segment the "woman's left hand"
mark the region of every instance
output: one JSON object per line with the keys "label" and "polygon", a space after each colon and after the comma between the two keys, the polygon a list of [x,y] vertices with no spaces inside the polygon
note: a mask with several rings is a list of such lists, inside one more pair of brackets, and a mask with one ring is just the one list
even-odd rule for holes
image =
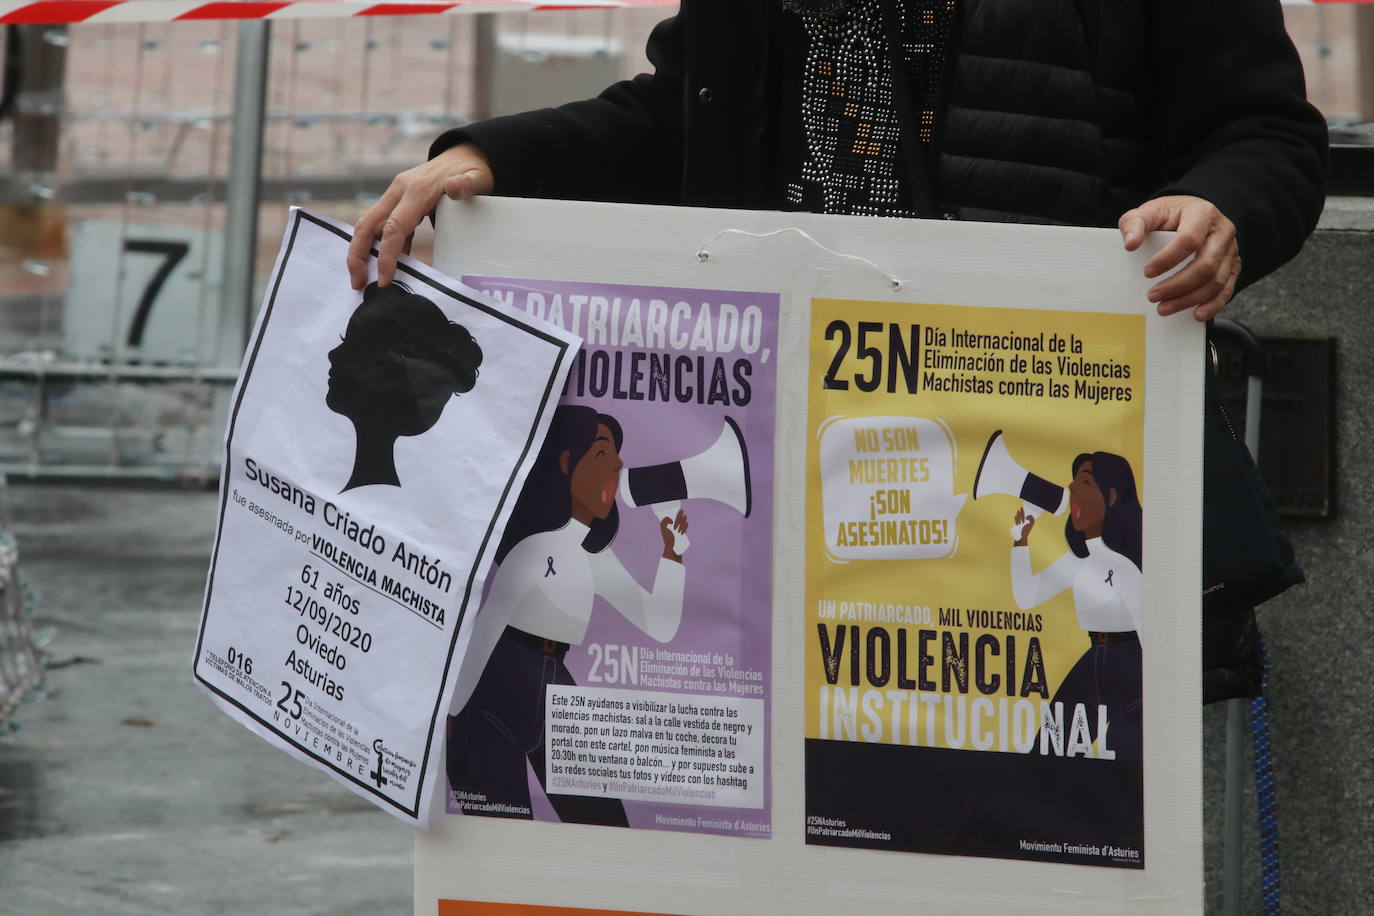
{"label": "woman's left hand", "polygon": [[1235,224],[1210,202],[1196,196],[1176,195],[1152,199],[1122,215],[1118,223],[1127,252],[1140,247],[1147,233],[1157,230],[1175,231],[1176,235],[1145,265],[1146,278],[1160,277],[1192,256],[1192,261],[1176,273],[1156,283],[1149,291],[1148,298],[1156,303],[1159,315],[1169,315],[1192,308],[1195,320],[1205,321],[1216,316],[1229,301],[1235,290],[1241,267]]}
{"label": "woman's left hand", "polygon": [[660,531],[664,546],[662,557],[682,564],[682,555],[674,551],[675,543],[673,531],[685,535],[688,528],[688,520],[684,511],[678,510],[675,520],[665,517],[660,520]]}

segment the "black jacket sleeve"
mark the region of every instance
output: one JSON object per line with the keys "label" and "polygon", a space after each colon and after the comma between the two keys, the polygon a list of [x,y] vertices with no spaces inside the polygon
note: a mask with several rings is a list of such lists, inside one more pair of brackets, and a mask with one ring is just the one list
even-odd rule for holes
{"label": "black jacket sleeve", "polygon": [[1293,257],[1313,230],[1324,204],[1328,135],[1324,117],[1306,101],[1301,63],[1285,29],[1278,0],[1170,0],[1151,3],[1154,50],[1156,133],[1163,165],[1171,181],[1153,195],[1190,194],[1210,201],[1236,224],[1242,264],[1237,290],[1262,277]]}
{"label": "black jacket sleeve", "polygon": [[683,148],[683,100],[685,67],[684,26],[681,14],[658,24],[650,36],[646,50],[655,72],[616,83],[595,98],[557,107],[490,119],[445,132],[430,146],[430,158],[461,142],[474,141],[492,164],[496,195],[507,196],[669,204],[680,202]]}

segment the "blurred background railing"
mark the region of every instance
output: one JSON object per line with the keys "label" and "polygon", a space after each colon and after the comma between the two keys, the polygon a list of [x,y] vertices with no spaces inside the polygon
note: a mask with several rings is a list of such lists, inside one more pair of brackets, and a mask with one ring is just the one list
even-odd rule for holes
{"label": "blurred background railing", "polygon": [[[338,17],[262,22],[199,21],[7,26],[0,135],[0,473],[39,477],[141,479],[209,483],[216,477],[227,394],[291,204],[300,204],[352,223],[398,173],[424,159],[430,140],[448,125],[586,95],[648,67],[642,51],[649,28],[670,12],[660,5],[636,9],[501,14]],[[266,87],[256,116],[241,84],[254,59],[266,70]],[[260,142],[243,147],[244,116],[259,118]],[[428,260],[431,243],[427,225],[416,238],[415,254]],[[246,159],[260,168],[260,181],[233,176]]]}

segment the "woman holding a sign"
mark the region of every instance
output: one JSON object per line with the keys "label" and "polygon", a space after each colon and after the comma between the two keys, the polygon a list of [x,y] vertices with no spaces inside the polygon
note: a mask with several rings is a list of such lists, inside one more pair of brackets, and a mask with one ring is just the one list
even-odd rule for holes
{"label": "woman holding a sign", "polygon": [[595,99],[471,124],[446,132],[431,146],[431,160],[402,174],[358,222],[347,262],[355,289],[367,283],[371,244],[379,238],[378,279],[387,284],[408,236],[444,194],[460,199],[478,194],[1117,227],[1131,251],[1154,229],[1179,233],[1144,268],[1161,315],[1190,311],[1201,321],[1215,316],[1234,293],[1293,257],[1315,225],[1323,204],[1327,134],[1325,120],[1305,99],[1302,69],[1276,0],[1081,2],[1074,0],[965,0],[919,4],[912,0],[786,0],[728,3],[682,0],[679,14],[656,27],[646,49],[655,71],[613,85]]}

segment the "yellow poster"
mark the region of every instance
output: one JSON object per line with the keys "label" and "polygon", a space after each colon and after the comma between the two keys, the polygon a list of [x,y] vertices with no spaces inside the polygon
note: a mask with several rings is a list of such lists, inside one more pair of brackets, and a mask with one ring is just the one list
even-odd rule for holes
{"label": "yellow poster", "polygon": [[807,506],[806,803],[808,843],[1138,868],[1144,867],[1141,631],[1143,599],[1142,508],[1145,346],[1142,315],[816,299],[811,329]]}

